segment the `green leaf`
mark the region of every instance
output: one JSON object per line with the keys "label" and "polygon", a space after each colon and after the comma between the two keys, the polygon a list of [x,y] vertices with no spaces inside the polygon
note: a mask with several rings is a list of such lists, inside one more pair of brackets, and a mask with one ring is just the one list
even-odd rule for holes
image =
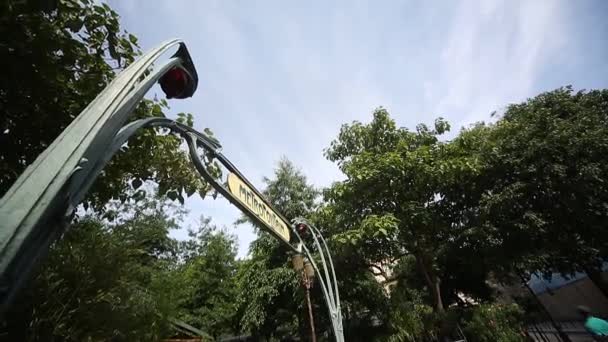
{"label": "green leaf", "polygon": [[138,189],[143,183],[141,179],[137,178],[136,178],[132,180],[132,185],[133,189]]}
{"label": "green leaf", "polygon": [[129,34],[128,37],[129,40],[132,44],[137,46],[138,42],[137,36],[136,38],[133,34]]}
{"label": "green leaf", "polygon": [[185,191],[187,195],[187,197],[191,197],[196,191],[196,188],[192,187],[189,187],[185,189]]}
{"label": "green leaf", "polygon": [[167,191],[166,195],[168,198],[172,200],[176,200],[178,198],[178,194],[177,191],[173,190],[168,192]]}
{"label": "green leaf", "polygon": [[74,18],[76,19],[70,21],[66,23],[66,27],[70,29],[73,32],[78,32],[82,29],[84,22],[78,18]]}

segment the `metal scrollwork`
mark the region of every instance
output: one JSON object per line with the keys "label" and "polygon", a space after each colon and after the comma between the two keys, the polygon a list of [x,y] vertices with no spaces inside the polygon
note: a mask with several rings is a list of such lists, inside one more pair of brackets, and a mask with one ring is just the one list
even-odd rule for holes
{"label": "metal scrollwork", "polygon": [[[142,56],[123,71],[91,102],[46,150],[26,169],[0,201],[0,316],[4,313],[28,278],[38,260],[45,256],[52,242],[57,239],[69,223],[75,210],[105,166],[128,140],[141,129],[163,127],[179,135],[186,141],[191,159],[197,171],[214,189],[251,218],[254,223],[264,228],[295,253],[304,253],[310,261],[319,277],[325,299],[329,310],[335,337],[338,342],[343,342],[342,320],[337,282],[330,251],[325,240],[318,229],[301,218],[294,220],[291,225],[222,153],[219,141],[186,125],[164,117],[145,118],[125,124],[129,116],[148,90],[168,71],[178,67],[186,72],[191,82],[177,98],[190,97],[197,88],[198,76],[186,47],[180,40],[171,40]],[[230,185],[223,184],[208,170],[219,162],[231,174],[239,180],[238,184],[247,188],[247,198],[254,198],[253,205],[237,195]],[[295,228],[295,224],[306,224],[309,228],[314,241],[314,248],[321,261],[321,269],[315,262],[311,251]],[[256,209],[263,208],[262,213],[272,212],[274,222],[284,223],[287,238],[276,231]],[[178,45],[179,49],[172,57],[150,72],[151,65],[170,48]],[[203,158],[199,153],[199,148],[205,152]]]}

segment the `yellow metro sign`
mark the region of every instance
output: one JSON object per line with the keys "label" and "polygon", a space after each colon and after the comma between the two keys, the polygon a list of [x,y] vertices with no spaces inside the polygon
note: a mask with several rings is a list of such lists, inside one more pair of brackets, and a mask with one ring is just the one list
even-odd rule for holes
{"label": "yellow metro sign", "polygon": [[228,187],[231,194],[235,197],[269,229],[289,244],[290,238],[288,224],[270,207],[246,184],[237,176],[232,173],[228,173]]}

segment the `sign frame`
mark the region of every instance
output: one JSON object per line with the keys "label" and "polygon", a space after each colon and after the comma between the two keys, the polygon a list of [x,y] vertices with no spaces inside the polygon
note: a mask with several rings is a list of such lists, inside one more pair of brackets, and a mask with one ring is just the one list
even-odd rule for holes
{"label": "sign frame", "polygon": [[290,240],[290,224],[284,220],[280,214],[262,197],[243,180],[239,176],[234,173],[230,172],[227,179],[228,190],[234,199],[240,202],[250,217],[253,217],[269,231],[282,240],[289,244]]}

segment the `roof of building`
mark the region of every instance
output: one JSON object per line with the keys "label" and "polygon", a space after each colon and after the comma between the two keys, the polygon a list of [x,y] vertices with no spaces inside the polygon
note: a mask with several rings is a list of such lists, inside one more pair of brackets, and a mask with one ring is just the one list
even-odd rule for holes
{"label": "roof of building", "polygon": [[[563,287],[583,279],[587,277],[586,273],[578,272],[569,277],[556,273],[552,274],[549,278],[546,278],[541,275],[534,274],[528,282],[528,284],[535,294],[540,294],[545,292]],[[608,263],[604,263],[603,268],[604,272],[608,271]]]}

